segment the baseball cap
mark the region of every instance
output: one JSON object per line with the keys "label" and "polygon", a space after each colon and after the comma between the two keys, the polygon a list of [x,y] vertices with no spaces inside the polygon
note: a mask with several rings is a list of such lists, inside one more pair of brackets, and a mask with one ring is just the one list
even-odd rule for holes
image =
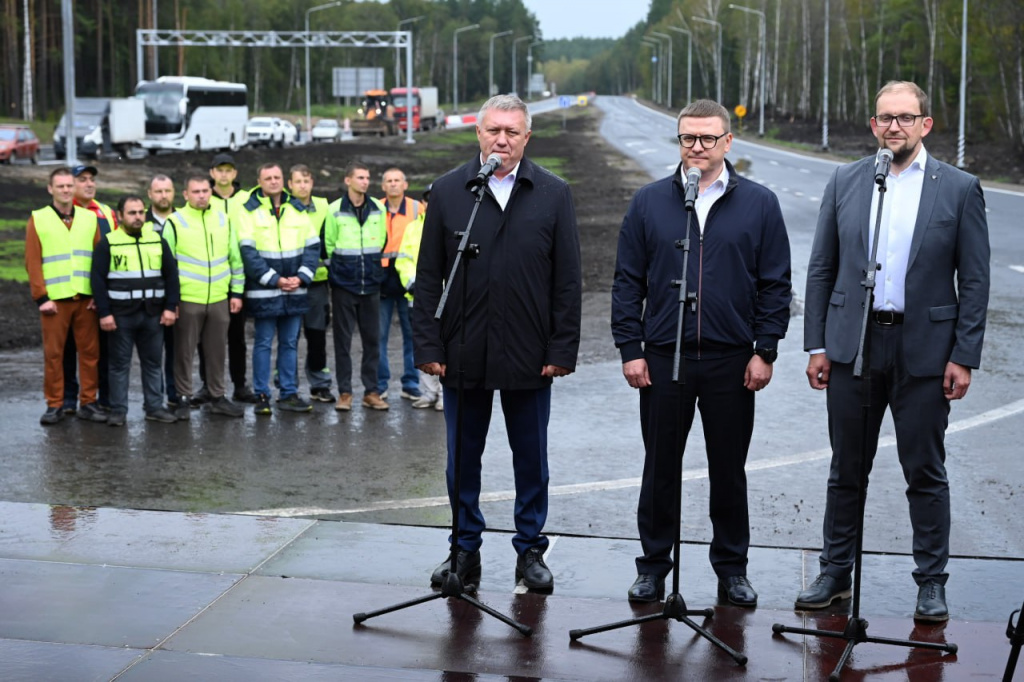
{"label": "baseball cap", "polygon": [[73,177],[78,177],[83,173],[88,172],[95,176],[99,174],[96,167],[88,165],[78,165],[73,167],[71,171]]}
{"label": "baseball cap", "polygon": [[427,185],[422,194],[422,198],[425,200],[428,200],[430,194],[432,189],[432,183],[431,183]]}
{"label": "baseball cap", "polygon": [[215,155],[211,163],[210,168],[215,168],[221,165],[230,165],[235,167],[236,165],[232,156],[226,153],[221,153],[216,155]]}

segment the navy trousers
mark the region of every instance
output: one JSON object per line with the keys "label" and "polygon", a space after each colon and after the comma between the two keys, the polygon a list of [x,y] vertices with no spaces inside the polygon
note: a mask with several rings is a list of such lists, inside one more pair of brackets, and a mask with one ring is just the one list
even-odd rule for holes
{"label": "navy trousers", "polygon": [[[542,533],[548,510],[548,493],[547,430],[550,414],[551,390],[549,386],[541,389],[525,390],[500,390],[500,398],[513,459],[516,495],[514,510],[515,534],[511,541],[518,555],[530,548],[547,549],[548,541]],[[485,521],[479,505],[481,486],[481,461],[491,417],[494,391],[486,389],[469,389],[464,391],[464,405],[457,402],[457,389],[444,387],[444,398],[448,448],[447,482],[450,501],[454,495],[455,446],[457,441],[456,426],[459,410],[464,409],[460,496],[458,502],[459,516],[458,547],[475,552],[481,547]]]}

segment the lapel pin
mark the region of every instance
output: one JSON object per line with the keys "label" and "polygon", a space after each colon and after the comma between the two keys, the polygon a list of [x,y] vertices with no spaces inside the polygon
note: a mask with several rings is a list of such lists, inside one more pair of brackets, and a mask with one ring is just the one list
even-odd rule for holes
{"label": "lapel pin", "polygon": [[937,179],[937,175],[932,175],[931,178],[932,179],[934,180]]}

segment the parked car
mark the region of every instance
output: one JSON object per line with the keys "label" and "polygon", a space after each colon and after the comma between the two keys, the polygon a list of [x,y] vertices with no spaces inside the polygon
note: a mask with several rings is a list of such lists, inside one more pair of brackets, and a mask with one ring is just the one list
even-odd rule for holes
{"label": "parked car", "polygon": [[312,141],[335,141],[339,139],[341,135],[341,129],[338,121],[331,119],[322,119],[313,126],[311,134]]}
{"label": "parked car", "polygon": [[39,141],[33,131],[28,126],[8,124],[0,124],[0,163],[9,163],[15,159],[27,159],[32,163],[38,163]]}
{"label": "parked car", "polygon": [[246,132],[249,144],[256,145],[276,146],[281,147],[295,144],[297,139],[297,130],[293,124],[280,118],[272,117],[253,117],[248,121]]}

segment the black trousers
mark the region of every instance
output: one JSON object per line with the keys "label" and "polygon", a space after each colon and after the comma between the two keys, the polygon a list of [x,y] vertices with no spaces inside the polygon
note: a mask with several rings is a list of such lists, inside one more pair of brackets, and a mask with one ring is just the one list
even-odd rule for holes
{"label": "black trousers", "polygon": [[664,577],[672,570],[671,551],[675,540],[674,522],[680,508],[675,492],[681,473],[682,450],[694,418],[696,408],[700,410],[706,444],[710,489],[709,512],[714,534],[709,553],[711,565],[720,578],[746,574],[747,554],[750,539],[745,466],[754,420],[754,392],[744,388],[744,376],[751,354],[746,352],[710,359],[686,359],[684,385],[672,383],[672,357],[649,349],[646,354],[652,385],[640,390],[641,424],[646,453],[637,516],[643,555],[636,559],[637,572]]}
{"label": "black trousers", "polygon": [[[883,326],[872,323],[870,361],[872,383],[868,419],[869,441],[867,451],[869,473],[876,453],[880,427],[886,408],[891,409],[896,433],[898,458],[903,472],[913,534],[912,549],[916,568],[912,575],[918,584],[932,579],[944,585],[949,575],[945,571],[949,556],[950,516],[950,496],[945,464],[944,438],[950,406],[942,391],[943,376],[913,377],[907,371],[903,356],[902,325]],[[859,464],[863,446],[862,381],[852,378],[852,364],[832,363],[827,395],[830,437],[833,453],[829,477],[823,531],[823,548],[820,558],[821,572],[836,577],[848,576],[853,569],[858,516]],[[893,481],[883,481],[879,485],[893,485]]]}

